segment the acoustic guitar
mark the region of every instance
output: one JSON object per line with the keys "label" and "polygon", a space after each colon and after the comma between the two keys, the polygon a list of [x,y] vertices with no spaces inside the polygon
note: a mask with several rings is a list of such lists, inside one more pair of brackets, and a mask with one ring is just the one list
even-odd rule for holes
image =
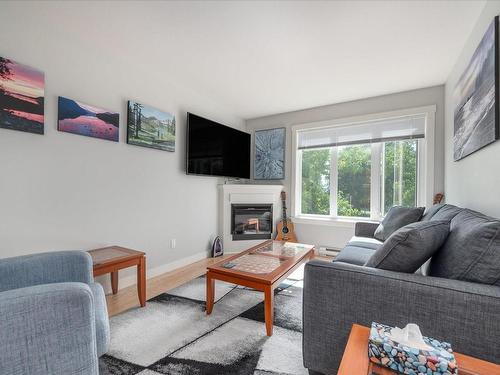
{"label": "acoustic guitar", "polygon": [[281,193],[282,209],[282,220],[277,225],[277,233],[276,240],[280,241],[299,242],[294,231],[294,226],[292,222],[287,218],[286,207],[286,194],[283,190]]}

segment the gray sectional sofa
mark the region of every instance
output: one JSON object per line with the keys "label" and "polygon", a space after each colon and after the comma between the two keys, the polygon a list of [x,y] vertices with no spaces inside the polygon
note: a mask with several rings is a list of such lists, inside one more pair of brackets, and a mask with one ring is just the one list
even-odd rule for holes
{"label": "gray sectional sofa", "polygon": [[312,261],[306,264],[305,271],[303,309],[303,348],[304,364],[311,374],[336,374],[353,323],[370,326],[373,321],[401,327],[410,322],[419,324],[424,335],[450,342],[455,351],[500,364],[500,221],[473,211],[450,205],[435,205],[426,211],[421,221],[450,221],[450,231],[445,243],[423,267],[414,273],[403,273],[362,266],[382,243],[373,237],[377,224],[371,223],[356,223],[355,236],[340,253],[334,262]]}

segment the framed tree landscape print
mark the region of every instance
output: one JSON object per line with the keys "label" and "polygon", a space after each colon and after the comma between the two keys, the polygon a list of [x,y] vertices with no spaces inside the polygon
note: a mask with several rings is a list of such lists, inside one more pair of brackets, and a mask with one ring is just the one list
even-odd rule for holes
{"label": "framed tree landscape print", "polygon": [[175,126],[176,128],[175,116],[167,112],[164,112],[137,102],[129,101],[128,106],[127,133],[127,143],[134,145],[172,152],[175,152]]}
{"label": "framed tree landscape print", "polygon": [[254,179],[259,180],[279,180],[285,178],[285,142],[286,128],[276,128],[274,129],[259,130],[255,131],[255,146],[254,169]]}
{"label": "framed tree landscape print", "polygon": [[491,143],[499,138],[499,127],[498,108],[499,104],[498,93],[499,74],[498,69],[498,15],[491,23],[471,58],[469,63],[459,80],[455,88],[454,95],[455,106],[454,111],[454,160],[458,161]]}
{"label": "framed tree landscape print", "polygon": [[44,134],[44,73],[34,68],[27,66],[6,58],[0,57],[0,128],[15,130],[38,134]]}

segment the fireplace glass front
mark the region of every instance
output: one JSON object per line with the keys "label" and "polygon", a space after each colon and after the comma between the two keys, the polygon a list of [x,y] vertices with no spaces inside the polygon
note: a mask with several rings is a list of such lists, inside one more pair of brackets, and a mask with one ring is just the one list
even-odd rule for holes
{"label": "fireplace glass front", "polygon": [[273,219],[272,204],[231,204],[231,231],[233,240],[246,240],[271,239],[273,228]]}

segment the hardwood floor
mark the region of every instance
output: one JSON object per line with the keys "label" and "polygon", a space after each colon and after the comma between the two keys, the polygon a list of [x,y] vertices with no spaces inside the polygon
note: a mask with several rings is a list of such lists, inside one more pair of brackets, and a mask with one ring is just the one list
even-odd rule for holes
{"label": "hardwood floor", "polygon": [[[146,281],[147,286],[146,291],[146,300],[166,292],[195,278],[205,274],[207,266],[229,257],[234,254],[229,254],[221,257],[204,259],[155,277],[151,278]],[[140,306],[137,294],[137,285],[132,285],[118,291],[116,295],[110,294],[106,295],[107,304],[109,316],[116,315],[131,308]],[[331,258],[322,256],[315,256],[315,259],[331,261]]]}

